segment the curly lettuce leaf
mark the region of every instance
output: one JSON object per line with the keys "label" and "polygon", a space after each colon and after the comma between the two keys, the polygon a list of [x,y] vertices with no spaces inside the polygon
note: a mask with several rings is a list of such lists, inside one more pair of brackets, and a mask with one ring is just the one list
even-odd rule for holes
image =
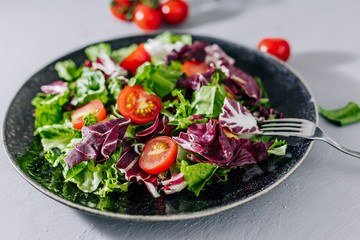
{"label": "curly lettuce leaf", "polygon": [[286,153],[287,145],[288,145],[285,140],[283,140],[275,139],[275,140],[268,150],[268,154],[271,155],[271,154],[277,156],[284,156]]}
{"label": "curly lettuce leaf", "polygon": [[146,62],[138,68],[134,77],[130,79],[129,84],[131,86],[135,85],[139,85],[143,86],[145,90],[155,93],[158,97],[162,98],[170,93],[175,89],[176,85],[178,79],[184,75],[184,73],[180,71],[169,69],[161,64],[153,64],[149,62]]}
{"label": "curly lettuce leaf", "polygon": [[36,97],[31,101],[32,105],[36,108],[35,113],[35,128],[41,127],[46,125],[50,125],[62,123],[63,119],[63,106],[69,102],[70,96],[70,91],[66,91],[60,94],[46,94],[38,93]]}
{"label": "curly lettuce leaf", "polygon": [[36,129],[35,134],[39,135],[41,138],[41,142],[45,151],[47,151],[55,147],[60,149],[60,150],[64,148],[70,143],[74,136],[78,131],[79,130],[74,129],[71,123],[67,123],[65,124],[61,124],[47,125],[40,127]]}
{"label": "curly lettuce leaf", "polygon": [[82,67],[78,68],[73,60],[66,60],[64,61],[60,61],[55,64],[55,69],[57,72],[60,78],[61,78],[69,82],[70,82],[76,79],[81,75],[82,71]]}
{"label": "curly lettuce leaf", "polygon": [[103,74],[99,71],[92,71],[88,68],[84,68],[84,71],[80,78],[76,82],[74,89],[74,93],[75,97],[72,102],[75,105],[83,105],[93,100],[98,99],[105,104],[108,100],[108,95],[107,97],[108,92],[105,83],[105,78]]}
{"label": "curly lettuce leaf", "polygon": [[179,41],[187,45],[192,43],[192,36],[187,34],[182,34],[180,35],[174,34],[168,31],[166,31],[156,36],[155,39],[159,40],[165,44],[173,44]]}
{"label": "curly lettuce leaf", "polygon": [[109,57],[111,54],[111,48],[110,44],[106,43],[101,43],[94,45],[90,46],[85,49],[85,53],[90,61],[94,63],[97,59],[102,57],[104,53],[108,55]]}

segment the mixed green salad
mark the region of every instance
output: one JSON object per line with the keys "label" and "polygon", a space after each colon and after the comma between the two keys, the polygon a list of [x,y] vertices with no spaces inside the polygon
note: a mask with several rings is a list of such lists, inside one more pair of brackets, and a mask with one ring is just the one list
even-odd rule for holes
{"label": "mixed green salad", "polygon": [[96,194],[101,198],[112,192],[127,192],[130,184],[143,184],[154,198],[168,194],[176,193],[186,189],[198,196],[205,187],[214,182],[227,181],[229,171],[267,160],[270,155],[285,156],[287,144],[283,141],[262,136],[258,125],[262,120],[272,118],[283,118],[283,114],[271,108],[265,91],[259,78],[251,76],[236,66],[234,60],[217,45],[193,40],[190,35],[176,35],[169,32],[165,32],[140,44],[135,44],[119,49],[112,49],[110,44],[102,43],[85,48],[87,59],[80,67],[71,59],[55,63],[55,67],[60,79],[50,84],[41,86],[41,90],[32,101],[34,107],[35,135],[42,142],[38,149],[51,166],[51,172],[61,173],[63,181],[74,183],[81,192]]}

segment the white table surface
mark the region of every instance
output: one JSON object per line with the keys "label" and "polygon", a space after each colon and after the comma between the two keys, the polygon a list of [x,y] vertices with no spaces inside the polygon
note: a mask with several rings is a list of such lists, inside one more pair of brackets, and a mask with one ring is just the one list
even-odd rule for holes
{"label": "white table surface", "polygon": [[[344,154],[321,142],[316,142],[303,164],[286,180],[270,192],[246,204],[221,213],[199,219],[170,222],[131,222],[88,215],[59,203],[42,194],[25,181],[15,170],[10,163],[4,149],[0,148],[0,239],[228,239],[360,239],[360,160]],[[292,55],[288,63],[302,75],[319,105],[330,109],[345,106],[348,101],[360,102],[360,0],[225,0],[221,1],[199,0],[189,0],[191,7],[190,19],[183,25],[175,28],[166,28],[175,31],[217,37],[255,48],[263,37],[283,37],[289,40],[292,47]],[[30,76],[51,61],[67,53],[94,42],[141,34],[134,24],[119,22],[111,16],[108,9],[108,1],[90,0],[67,0],[57,1],[35,0],[0,0],[0,71],[1,127],[4,120],[6,110],[15,94]],[[335,126],[320,118],[320,124],[324,130],[341,144],[360,150],[360,123],[342,127]]]}

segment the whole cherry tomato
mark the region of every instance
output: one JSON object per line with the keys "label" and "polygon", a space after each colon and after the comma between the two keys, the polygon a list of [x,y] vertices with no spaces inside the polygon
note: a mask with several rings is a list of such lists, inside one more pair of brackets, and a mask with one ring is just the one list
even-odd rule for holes
{"label": "whole cherry tomato", "polygon": [[184,1],[180,0],[169,0],[161,4],[161,9],[162,15],[164,22],[170,25],[174,25],[182,23],[186,20],[187,16],[188,16],[189,8],[188,4]]}
{"label": "whole cherry tomato", "polygon": [[118,19],[125,21],[131,21],[132,19],[132,13],[131,11],[132,7],[132,3],[128,0],[112,0],[110,4],[110,10],[113,16]]}
{"label": "whole cherry tomato", "polygon": [[280,38],[265,38],[260,41],[260,42],[258,46],[258,50],[271,54],[284,61],[287,61],[290,55],[290,46],[288,42],[284,39]]}
{"label": "whole cherry tomato", "polygon": [[161,12],[159,8],[153,8],[145,4],[141,3],[135,7],[133,15],[133,22],[141,29],[146,32],[153,31],[161,27],[162,19]]}

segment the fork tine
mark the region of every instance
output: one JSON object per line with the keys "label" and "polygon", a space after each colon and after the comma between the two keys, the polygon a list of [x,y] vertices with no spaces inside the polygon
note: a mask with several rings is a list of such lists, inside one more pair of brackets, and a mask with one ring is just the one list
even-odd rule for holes
{"label": "fork tine", "polygon": [[274,132],[263,132],[262,135],[280,136],[291,137],[289,136],[301,137],[303,136],[299,133],[295,132],[279,132],[281,131],[277,132],[276,131]]}
{"label": "fork tine", "polygon": [[268,128],[261,128],[262,131],[267,132],[265,131],[269,132],[270,131],[275,132],[280,131],[278,132],[286,131],[297,132],[301,132],[301,128],[297,128],[285,127],[272,127]]}
{"label": "fork tine", "polygon": [[301,128],[301,124],[295,123],[278,123],[272,122],[268,123],[266,122],[261,125],[261,128],[276,127],[290,127]]}
{"label": "fork tine", "polygon": [[282,122],[301,123],[308,121],[308,120],[303,119],[291,118],[282,118],[280,119],[265,120],[263,123],[263,124],[268,123]]}

